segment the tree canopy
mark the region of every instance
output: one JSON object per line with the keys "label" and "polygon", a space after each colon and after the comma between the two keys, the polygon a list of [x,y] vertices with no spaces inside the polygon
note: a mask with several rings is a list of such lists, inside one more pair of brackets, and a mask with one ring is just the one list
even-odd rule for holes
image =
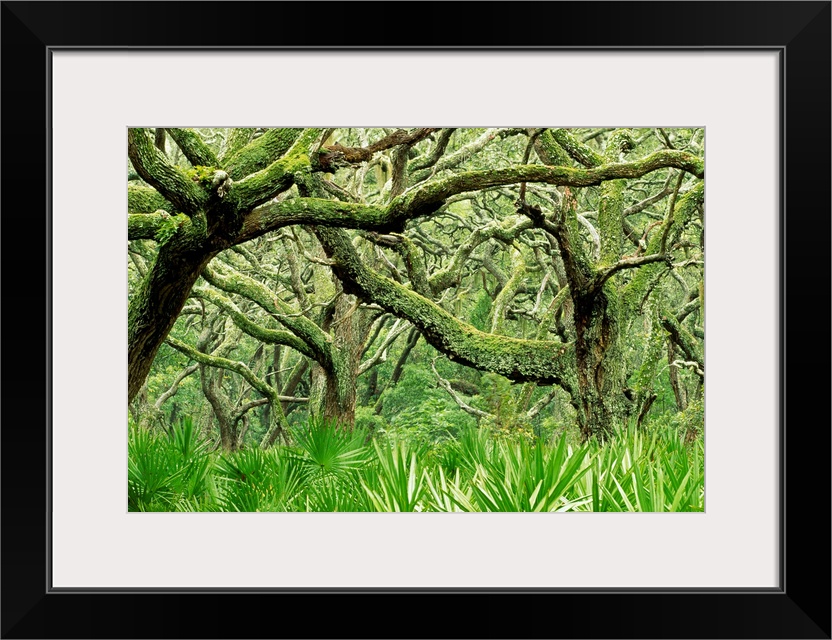
{"label": "tree canopy", "polygon": [[642,425],[658,401],[680,413],[701,407],[704,372],[704,133],[702,129],[427,128],[395,129],[133,129],[128,130],[129,398],[137,419],[173,419],[185,394],[205,410],[205,429],[217,429],[223,449],[235,450],[249,440],[266,449],[286,433],[293,414],[332,419],[349,428],[358,419],[373,427],[415,408],[398,391],[408,386],[419,395],[423,421],[445,410],[464,421],[539,434],[554,423],[575,429],[581,439],[607,438],[626,424]]}

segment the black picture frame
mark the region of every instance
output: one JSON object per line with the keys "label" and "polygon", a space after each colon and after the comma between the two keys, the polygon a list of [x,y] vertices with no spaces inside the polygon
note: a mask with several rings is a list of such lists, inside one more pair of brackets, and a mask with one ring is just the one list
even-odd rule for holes
{"label": "black picture frame", "polygon": [[[2,2],[2,303],[2,486],[2,510],[0,634],[3,638],[460,637],[687,638],[830,638],[830,209],[830,2],[572,2],[388,3],[383,19],[363,3],[241,2]],[[767,49],[779,51],[783,84],[781,99],[781,345],[781,587],[769,590],[482,590],[357,590],[156,592],[56,592],[50,589],[48,564],[50,380],[49,369],[49,174],[68,168],[50,167],[48,87],[51,51],[65,47],[95,49],[135,47],[266,47],[389,48],[488,48]],[[306,29],[279,28],[302,20]]]}

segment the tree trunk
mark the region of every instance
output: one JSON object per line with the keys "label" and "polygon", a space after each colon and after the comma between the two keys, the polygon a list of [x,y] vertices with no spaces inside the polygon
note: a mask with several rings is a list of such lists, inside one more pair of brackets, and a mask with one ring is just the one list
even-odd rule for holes
{"label": "tree trunk", "polygon": [[[309,368],[309,361],[303,358],[294,366],[288,380],[282,390],[282,394],[286,396],[294,396],[304,376]],[[297,403],[283,402],[281,404],[284,415],[287,415],[298,406]]]}
{"label": "tree trunk", "polygon": [[191,292],[192,287],[203,268],[216,253],[186,254],[176,251],[169,251],[167,246],[163,246],[154,264],[129,302],[128,319],[128,402],[134,398],[144,382],[160,346],[170,332]]}
{"label": "tree trunk", "polygon": [[404,348],[395,366],[391,376],[381,391],[377,393],[377,400],[374,406],[374,413],[380,415],[383,408],[383,401],[381,396],[386,389],[395,386],[398,382],[403,372],[403,368],[411,352],[416,345],[421,334],[414,326],[410,331]]}
{"label": "tree trunk", "polygon": [[[267,430],[260,443],[260,447],[265,450],[269,448],[281,437],[286,438],[284,428],[286,424],[285,417],[282,413],[279,401],[274,400],[266,406],[270,406],[269,419]],[[242,442],[242,433],[239,440]]]}
{"label": "tree trunk", "polygon": [[680,383],[677,366],[672,365],[676,358],[676,345],[670,337],[667,342],[667,349],[668,371],[670,383],[673,390],[678,411],[684,411],[687,406],[687,400],[684,387]]}
{"label": "tree trunk", "polygon": [[326,370],[318,364],[313,365],[309,404],[310,414],[328,421],[336,422],[343,428],[351,430],[355,423],[356,393],[356,379],[361,357],[370,326],[370,317],[365,310],[359,308],[355,296],[343,294],[336,301],[331,317],[324,324],[324,330],[328,329],[332,338],[333,370]]}
{"label": "tree trunk", "polygon": [[236,431],[236,422],[232,417],[232,410],[224,401],[222,397],[221,386],[223,371],[219,370],[216,375],[211,375],[211,368],[205,365],[200,365],[200,373],[203,393],[211,406],[218,423],[220,432],[220,440],[223,451],[228,452],[236,451],[238,447],[238,441]]}
{"label": "tree trunk", "polygon": [[580,396],[578,418],[583,440],[596,436],[605,439],[613,434],[616,428],[623,426],[632,410],[632,401],[624,394],[626,378],[619,327],[617,294],[609,284],[592,294],[575,299],[576,355],[576,367],[578,390]]}

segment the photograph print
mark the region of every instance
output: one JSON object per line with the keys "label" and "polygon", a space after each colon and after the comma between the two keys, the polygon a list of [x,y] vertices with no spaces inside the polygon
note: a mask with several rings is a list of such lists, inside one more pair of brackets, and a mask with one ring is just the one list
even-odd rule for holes
{"label": "photograph print", "polygon": [[704,128],[605,126],[590,128],[128,128],[128,510],[132,512],[704,512]]}

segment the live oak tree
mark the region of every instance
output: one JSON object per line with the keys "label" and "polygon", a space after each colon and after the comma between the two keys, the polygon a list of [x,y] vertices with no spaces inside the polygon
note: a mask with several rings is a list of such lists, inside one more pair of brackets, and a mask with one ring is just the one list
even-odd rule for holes
{"label": "live oak tree", "polygon": [[[631,418],[641,423],[656,397],[655,381],[661,367],[667,367],[678,407],[684,410],[690,393],[700,394],[703,375],[703,134],[697,129],[420,129],[129,130],[128,221],[133,282],[129,304],[129,398],[139,395],[159,349],[164,342],[187,356],[219,423],[224,447],[232,450],[242,441],[236,425],[252,408],[261,407],[269,427],[260,444],[270,446],[285,428],[285,413],[302,400],[293,394],[305,386],[310,413],[350,424],[355,416],[357,376],[372,376],[397,341],[400,354],[393,378],[420,337],[451,361],[516,382],[515,406],[533,418],[563,390],[583,436],[606,437]],[[433,366],[436,379],[462,409],[482,418],[489,414],[466,401],[457,381],[444,379]],[[232,330],[258,346],[249,363],[233,360]],[[218,370],[245,382],[234,400],[224,392]],[[187,327],[198,317],[202,328],[189,341]],[[178,338],[170,333],[178,318],[183,330]]]}

